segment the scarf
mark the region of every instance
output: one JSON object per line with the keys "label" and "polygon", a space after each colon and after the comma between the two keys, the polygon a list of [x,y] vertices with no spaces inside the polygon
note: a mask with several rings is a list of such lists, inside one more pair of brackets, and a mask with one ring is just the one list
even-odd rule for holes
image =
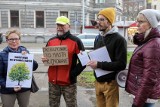
{"label": "scarf", "polygon": [[136,33],[133,37],[133,42],[134,44],[139,46],[145,43],[151,39],[154,38],[160,38],[160,33],[158,29],[156,28],[152,28],[148,34],[149,35],[145,35],[145,33]]}

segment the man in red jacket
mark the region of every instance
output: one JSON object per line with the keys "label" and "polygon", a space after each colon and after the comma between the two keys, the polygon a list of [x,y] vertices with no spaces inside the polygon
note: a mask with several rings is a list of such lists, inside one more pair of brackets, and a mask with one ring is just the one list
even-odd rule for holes
{"label": "man in red jacket", "polygon": [[[78,37],[74,36],[70,33],[70,21],[67,17],[63,16],[61,16],[56,19],[57,31],[57,35],[48,41],[46,46],[59,46],[64,45],[62,46],[67,46],[68,50],[68,60],[69,64],[67,65],[49,66],[48,72],[49,80],[49,101],[50,107],[59,107],[61,95],[63,95],[64,98],[66,102],[67,107],[77,107],[77,101],[76,97],[77,93],[77,88],[76,84],[77,80],[77,76],[84,70],[85,66],[82,66],[81,63],[77,63],[78,58],[77,55],[80,51],[80,50],[84,51],[84,47],[81,41]],[[42,57],[42,60],[43,62],[48,61],[47,57]]]}

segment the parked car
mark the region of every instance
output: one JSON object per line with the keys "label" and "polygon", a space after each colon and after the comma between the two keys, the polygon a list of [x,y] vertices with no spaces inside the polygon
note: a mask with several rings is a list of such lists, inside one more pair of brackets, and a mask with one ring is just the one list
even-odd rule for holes
{"label": "parked car", "polygon": [[95,37],[99,34],[93,33],[83,33],[76,36],[79,38],[80,38],[86,50],[87,49],[93,49],[94,47],[94,43]]}

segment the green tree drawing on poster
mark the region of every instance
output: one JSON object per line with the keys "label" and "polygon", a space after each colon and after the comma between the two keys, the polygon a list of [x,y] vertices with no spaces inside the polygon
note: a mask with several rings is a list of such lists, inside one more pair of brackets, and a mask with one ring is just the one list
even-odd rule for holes
{"label": "green tree drawing on poster", "polygon": [[14,81],[18,81],[18,85],[20,85],[20,82],[25,80],[29,80],[30,78],[29,73],[30,75],[30,72],[27,65],[26,66],[25,62],[21,62],[23,63],[18,63],[12,66],[11,70],[10,71],[8,77],[9,75],[10,80]]}

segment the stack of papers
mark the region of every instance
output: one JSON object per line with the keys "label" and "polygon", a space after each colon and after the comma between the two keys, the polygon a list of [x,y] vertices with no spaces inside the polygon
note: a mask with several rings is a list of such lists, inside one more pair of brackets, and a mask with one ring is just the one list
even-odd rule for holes
{"label": "stack of papers", "polygon": [[[82,66],[86,65],[90,60],[94,60],[100,62],[105,62],[103,61],[111,62],[111,60],[106,47],[104,47],[106,46],[102,47],[93,51],[92,51],[88,53],[85,51],[82,52],[78,54],[78,56],[81,62]],[[96,76],[99,77],[107,74],[112,72],[114,71],[109,71],[103,70],[99,68],[95,69]]]}

